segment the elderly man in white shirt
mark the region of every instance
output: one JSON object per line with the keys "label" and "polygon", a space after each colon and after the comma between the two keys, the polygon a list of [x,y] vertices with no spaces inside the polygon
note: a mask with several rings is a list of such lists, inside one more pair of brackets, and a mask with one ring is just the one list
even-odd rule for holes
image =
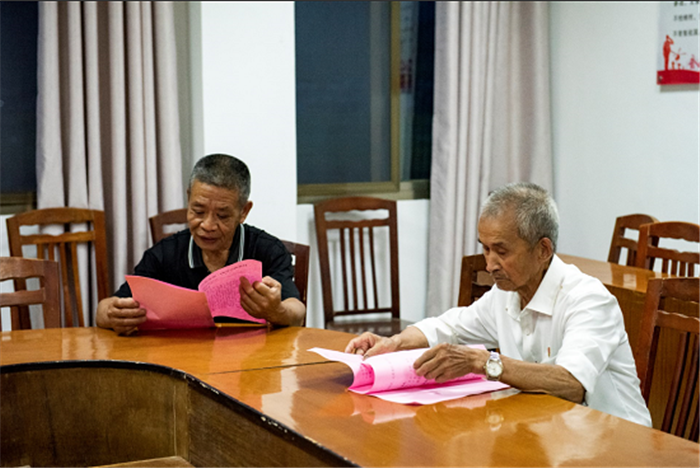
{"label": "elderly man in white shirt", "polygon": [[[650,427],[651,418],[641,394],[633,356],[618,302],[598,280],[582,273],[574,266],[565,264],[554,254],[558,235],[558,215],[555,203],[546,191],[535,184],[515,183],[494,191],[483,205],[478,227],[479,237],[489,272],[497,285],[469,307],[452,308],[439,317],[424,319],[388,339],[367,332],[350,341],[345,351],[369,356],[399,350],[431,347],[413,364],[418,375],[442,382],[470,373],[480,373],[493,380],[499,380],[523,391],[551,394]],[[467,344],[483,344],[488,348],[500,350],[500,354],[468,347]]]}

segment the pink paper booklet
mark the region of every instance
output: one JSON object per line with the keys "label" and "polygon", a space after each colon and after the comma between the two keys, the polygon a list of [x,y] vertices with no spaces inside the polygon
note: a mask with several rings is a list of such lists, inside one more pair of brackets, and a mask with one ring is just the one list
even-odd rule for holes
{"label": "pink paper booklet", "polygon": [[[366,359],[359,355],[319,348],[308,349],[330,360],[344,363],[352,369],[354,376],[353,382],[349,389],[354,392],[374,396],[389,401],[405,404],[431,404],[477,394],[505,389],[510,387],[502,382],[486,380],[483,375],[471,374],[440,384],[416,375],[413,364],[428,348],[401,351],[373,356]],[[474,345],[475,348],[485,349],[484,345]]]}
{"label": "pink paper booklet", "polygon": [[250,316],[241,306],[239,288],[241,277],[246,277],[251,284],[262,279],[262,263],[256,260],[244,260],[220,269],[206,277],[200,284],[197,290],[188,289],[150,278],[138,276],[127,275],[126,279],[131,289],[133,297],[147,313],[147,321],[138,327],[142,330],[213,327],[218,323],[244,325],[264,325],[267,321]]}

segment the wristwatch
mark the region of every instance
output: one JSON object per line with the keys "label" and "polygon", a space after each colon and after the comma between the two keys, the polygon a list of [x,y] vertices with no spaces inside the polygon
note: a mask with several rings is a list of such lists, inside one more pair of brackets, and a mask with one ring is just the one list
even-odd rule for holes
{"label": "wristwatch", "polygon": [[503,370],[503,364],[498,353],[491,351],[489,357],[484,366],[485,374],[488,380],[496,381],[500,380]]}

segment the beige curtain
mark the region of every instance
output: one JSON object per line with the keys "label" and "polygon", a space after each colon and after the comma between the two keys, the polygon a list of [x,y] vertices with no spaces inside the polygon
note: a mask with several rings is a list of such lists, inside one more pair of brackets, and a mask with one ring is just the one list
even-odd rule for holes
{"label": "beige curtain", "polygon": [[477,223],[480,206],[490,191],[508,182],[532,181],[552,190],[551,138],[549,104],[548,6],[546,2],[438,2],[436,8],[435,93],[433,131],[428,298],[428,315],[438,315],[457,303],[462,256],[481,252],[478,242]]}
{"label": "beige curtain", "polygon": [[[124,2],[39,2],[39,13],[37,131],[37,187],[39,208],[64,206],[105,210],[113,289],[124,280],[150,243],[148,217],[165,210],[180,208],[183,200],[179,135],[175,38],[172,2]],[[86,318],[95,310],[96,304],[86,304]]]}

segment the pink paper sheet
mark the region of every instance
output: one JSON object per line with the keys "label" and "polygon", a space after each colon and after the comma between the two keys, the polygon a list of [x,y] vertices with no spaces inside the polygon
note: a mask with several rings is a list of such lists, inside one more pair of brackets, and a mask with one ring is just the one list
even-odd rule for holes
{"label": "pink paper sheet", "polygon": [[215,327],[213,317],[228,317],[261,324],[267,323],[264,319],[252,317],[240,306],[240,277],[246,277],[251,284],[262,279],[262,263],[256,260],[245,260],[220,269],[206,277],[199,285],[199,291],[188,289],[150,278],[127,275],[126,279],[131,289],[133,297],[147,313],[147,321],[138,328],[142,330]]}
{"label": "pink paper sheet", "polygon": [[138,327],[142,330],[190,328],[206,328],[215,326],[212,316],[209,310],[205,293],[172,285],[164,282],[144,277],[127,275],[126,279],[132,291],[132,295],[147,312],[147,321]]}
{"label": "pink paper sheet", "polygon": [[224,316],[264,324],[266,319],[255,318],[247,313],[240,304],[240,278],[246,277],[251,284],[262,280],[262,263],[255,260],[244,260],[220,269],[206,277],[199,285],[199,290],[206,293],[210,311],[213,317]]}
{"label": "pink paper sheet", "polygon": [[[365,359],[361,356],[320,348],[308,349],[330,360],[344,363],[350,367],[354,375],[353,384],[348,388],[353,392],[370,395],[389,401],[405,404],[431,404],[481,393],[505,389],[510,387],[504,383],[486,380],[482,375],[470,374],[442,384],[437,384],[417,375],[413,369],[414,361],[425,352],[428,348],[389,353],[375,356]],[[483,346],[474,346],[484,350]]]}

